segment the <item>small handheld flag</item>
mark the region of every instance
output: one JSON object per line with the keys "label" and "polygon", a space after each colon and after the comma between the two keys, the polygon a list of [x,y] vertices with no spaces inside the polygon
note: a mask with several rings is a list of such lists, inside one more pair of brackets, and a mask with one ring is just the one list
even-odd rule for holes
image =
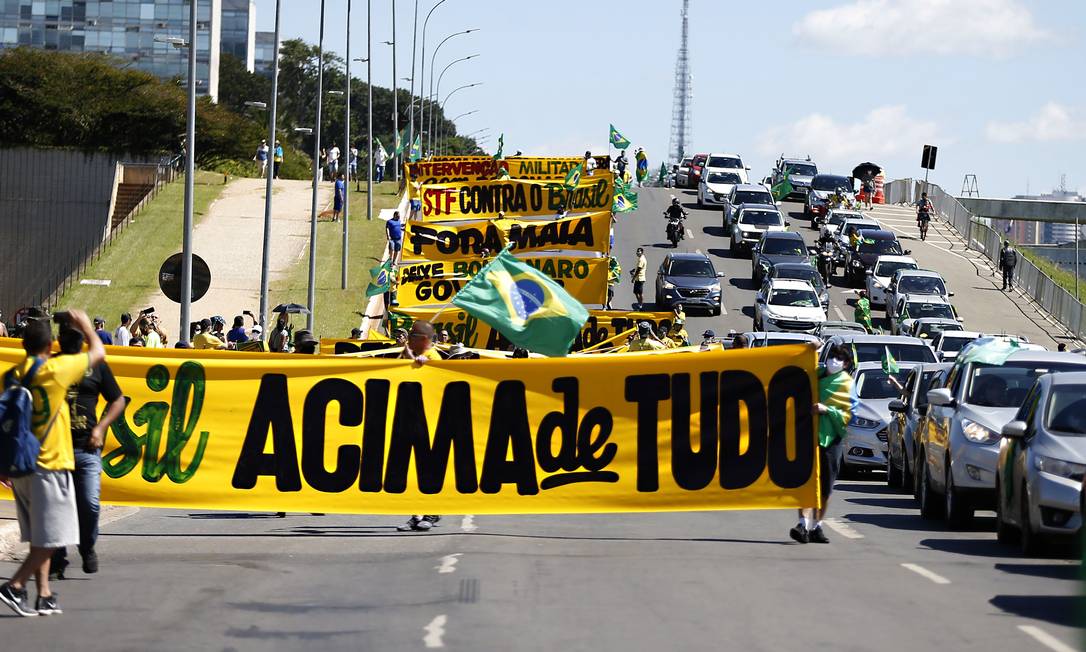
{"label": "small handheld flag", "polygon": [[421,134],[415,136],[415,138],[410,147],[408,157],[411,162],[418,161],[421,157]]}
{"label": "small handheld flag", "polygon": [[884,346],[884,355],[882,359],[882,368],[884,372],[895,374],[900,371],[900,367],[887,346]]}
{"label": "small handheld flag", "polygon": [[494,159],[498,159],[502,158],[503,154],[504,140],[504,135],[503,133],[499,135],[498,144],[497,150],[493,157]]}

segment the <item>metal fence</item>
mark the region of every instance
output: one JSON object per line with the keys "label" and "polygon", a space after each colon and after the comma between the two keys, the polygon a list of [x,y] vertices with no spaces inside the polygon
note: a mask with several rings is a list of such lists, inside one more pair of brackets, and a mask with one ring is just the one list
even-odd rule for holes
{"label": "metal fence", "polygon": [[[1086,306],[1024,256],[1019,255],[1015,271],[1016,281],[1019,287],[1036,301],[1038,305],[1079,339],[1086,339]],[[954,197],[935,184],[927,183],[928,198],[932,201],[937,214],[954,227],[967,243],[967,247],[982,254],[997,268],[1000,249],[1004,238],[980,218],[973,215]],[[900,179],[891,182],[885,186],[886,202],[890,204],[906,204],[918,201],[925,182],[912,179]]]}

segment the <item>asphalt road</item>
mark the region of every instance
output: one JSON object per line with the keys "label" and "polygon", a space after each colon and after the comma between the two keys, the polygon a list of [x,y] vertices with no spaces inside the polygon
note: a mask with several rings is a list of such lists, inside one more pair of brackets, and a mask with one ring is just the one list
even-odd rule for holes
{"label": "asphalt road", "polygon": [[[146,510],[106,526],[99,546],[102,572],[89,578],[73,568],[68,580],[54,584],[66,613],[38,619],[3,618],[0,631],[10,649],[149,650],[409,650],[439,648],[462,650],[882,650],[1067,651],[1081,649],[1081,566],[1073,551],[1057,550],[1048,557],[1026,559],[994,540],[992,513],[981,512],[972,530],[955,532],[920,518],[911,497],[889,491],[880,475],[839,484],[830,505],[829,545],[795,545],[786,533],[795,520],[792,511],[543,516],[448,516],[430,533],[397,533],[401,520],[385,517],[244,514],[200,511]],[[726,316],[692,318],[691,333],[706,328],[747,330],[750,326],[749,260],[730,259],[719,233],[719,212],[694,211],[688,225],[693,235],[684,246],[708,252],[726,273]],[[651,267],[662,259],[664,190],[643,190],[640,212],[622,217],[617,232],[623,267],[628,270],[636,245],[645,246]],[[630,303],[630,284],[625,280],[617,296]],[[835,288],[833,304],[844,307],[845,295]],[[0,575],[10,575],[15,565],[2,561]]]}

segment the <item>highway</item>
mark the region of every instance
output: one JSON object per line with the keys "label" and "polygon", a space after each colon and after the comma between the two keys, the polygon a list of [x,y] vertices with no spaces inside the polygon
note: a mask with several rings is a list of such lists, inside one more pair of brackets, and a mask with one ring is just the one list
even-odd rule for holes
{"label": "highway", "polygon": [[[44,619],[6,618],[0,628],[10,649],[149,650],[637,650],[843,650],[1068,651],[1080,649],[1081,565],[1072,551],[1056,550],[1045,558],[1026,559],[994,540],[992,512],[980,512],[971,530],[954,532],[920,517],[911,497],[888,490],[881,474],[840,483],[830,505],[829,545],[795,545],[787,535],[795,519],[792,511],[536,516],[448,515],[429,533],[399,533],[397,517],[245,514],[199,510],[144,510],[105,526],[99,546],[102,573],[88,578],[73,565],[68,579],[54,584],[66,613]],[[946,273],[968,327],[997,321],[1050,347],[1053,342],[967,261],[956,256],[949,239],[936,236],[929,243],[909,242],[918,261]],[[720,212],[692,209],[684,249],[705,251],[726,275],[725,314],[714,318],[691,315],[691,338],[705,330],[751,329],[749,260],[731,258],[720,230]],[[616,246],[627,273],[637,246],[645,247],[652,273],[666,252],[662,212],[670,191],[643,188],[638,212],[619,217]],[[900,209],[886,208],[876,212],[907,239],[911,220]],[[615,304],[632,303],[628,273],[624,275]],[[832,302],[848,318],[847,294],[835,287]],[[792,226],[810,239],[814,233],[794,214]],[[0,574],[10,575],[15,565],[3,560]],[[645,295],[652,300],[652,274]]]}

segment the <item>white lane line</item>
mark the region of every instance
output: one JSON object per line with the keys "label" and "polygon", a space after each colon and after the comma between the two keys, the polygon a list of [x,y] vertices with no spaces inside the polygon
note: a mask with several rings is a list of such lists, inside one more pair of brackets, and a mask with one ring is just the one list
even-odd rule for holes
{"label": "white lane line", "polygon": [[840,321],[846,321],[845,315],[840,308],[836,305],[832,305],[832,307],[838,317]]}
{"label": "white lane line", "polygon": [[686,230],[686,234],[687,238],[692,239],[694,238],[693,233],[691,229],[687,228]]}
{"label": "white lane line", "polygon": [[440,565],[434,567],[438,572],[440,574],[446,574],[455,572],[458,558],[463,553],[456,553],[442,557]]}
{"label": "white lane line", "polygon": [[852,539],[862,539],[864,536],[847,524],[837,519],[831,518],[823,519],[823,523],[845,538]]}
{"label": "white lane line", "polygon": [[424,627],[426,634],[423,639],[424,643],[427,648],[444,648],[443,637],[445,631],[444,627],[447,622],[447,616],[443,614],[435,617],[429,624]]}
{"label": "white lane line", "polygon": [[696,253],[701,254],[702,254],[702,251],[700,249],[696,249]]}
{"label": "white lane line", "polygon": [[474,515],[465,515],[463,518],[460,526],[462,531],[467,532],[473,532],[477,530],[477,527],[474,523]]}
{"label": "white lane line", "polygon": [[937,584],[943,585],[951,583],[950,580],[919,565],[911,563],[902,563],[901,566],[922,576]]}
{"label": "white lane line", "polygon": [[1031,625],[1019,625],[1018,629],[1030,636],[1043,645],[1055,652],[1076,652],[1075,648],[1059,640],[1041,628]]}

